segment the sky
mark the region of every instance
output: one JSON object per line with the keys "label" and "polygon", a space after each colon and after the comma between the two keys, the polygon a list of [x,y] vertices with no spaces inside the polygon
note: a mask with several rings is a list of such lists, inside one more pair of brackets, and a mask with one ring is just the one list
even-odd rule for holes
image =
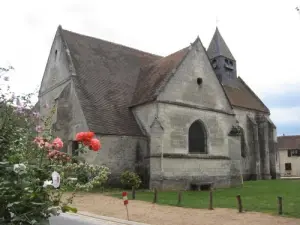
{"label": "sky", "polygon": [[295,8],[300,5],[300,1],[258,0],[247,1],[233,0],[217,0],[211,1],[205,0],[164,1],[153,0],[149,1],[133,0],[50,0],[29,0],[23,1],[12,0],[1,2],[0,22],[1,26],[0,53],[0,67],[12,66],[16,69],[8,73],[12,89],[18,93],[30,93],[36,91],[40,85],[53,39],[59,23],[65,29],[118,43],[163,56],[168,55],[192,43],[198,35],[206,48],[208,46],[217,24],[221,33],[237,62],[238,75],[242,77],[252,89],[265,103],[271,111],[271,119],[276,123],[278,135],[285,135],[300,134],[300,68],[299,63],[300,41],[300,15]]}

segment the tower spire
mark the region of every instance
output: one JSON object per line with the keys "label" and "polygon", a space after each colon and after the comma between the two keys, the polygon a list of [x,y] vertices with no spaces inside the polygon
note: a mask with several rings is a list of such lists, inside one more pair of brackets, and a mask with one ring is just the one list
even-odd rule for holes
{"label": "tower spire", "polygon": [[216,29],[212,39],[208,48],[207,53],[217,76],[223,85],[224,84],[232,86],[236,86],[236,82],[235,81],[237,77],[236,72],[236,61],[220,33],[218,27],[216,27]]}
{"label": "tower spire", "polygon": [[207,51],[209,58],[211,58],[211,59],[219,56],[223,56],[229,59],[234,60],[235,60],[232,54],[222,36],[219,31],[218,27],[217,26],[213,37],[211,41]]}

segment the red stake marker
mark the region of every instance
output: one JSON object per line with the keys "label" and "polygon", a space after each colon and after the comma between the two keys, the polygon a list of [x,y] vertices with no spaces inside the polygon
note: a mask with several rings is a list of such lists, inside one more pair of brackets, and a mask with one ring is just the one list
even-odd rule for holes
{"label": "red stake marker", "polygon": [[129,202],[128,199],[127,192],[123,192],[122,195],[124,203],[125,207],[126,205],[127,217],[128,221],[129,219],[128,207],[127,206]]}

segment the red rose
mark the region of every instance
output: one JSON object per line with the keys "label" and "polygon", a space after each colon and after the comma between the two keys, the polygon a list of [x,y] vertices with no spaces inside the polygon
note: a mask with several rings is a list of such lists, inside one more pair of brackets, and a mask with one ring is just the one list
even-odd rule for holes
{"label": "red rose", "polygon": [[100,141],[98,139],[94,138],[92,140],[91,138],[90,145],[91,149],[94,151],[98,151],[101,147]]}

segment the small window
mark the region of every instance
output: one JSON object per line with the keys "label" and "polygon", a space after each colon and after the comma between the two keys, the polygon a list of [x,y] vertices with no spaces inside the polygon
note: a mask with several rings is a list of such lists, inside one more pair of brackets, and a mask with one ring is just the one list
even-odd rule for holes
{"label": "small window", "polygon": [[285,170],[287,171],[291,171],[292,169],[292,164],[290,163],[285,163]]}
{"label": "small window", "polygon": [[291,157],[291,150],[288,150],[288,157]]}

